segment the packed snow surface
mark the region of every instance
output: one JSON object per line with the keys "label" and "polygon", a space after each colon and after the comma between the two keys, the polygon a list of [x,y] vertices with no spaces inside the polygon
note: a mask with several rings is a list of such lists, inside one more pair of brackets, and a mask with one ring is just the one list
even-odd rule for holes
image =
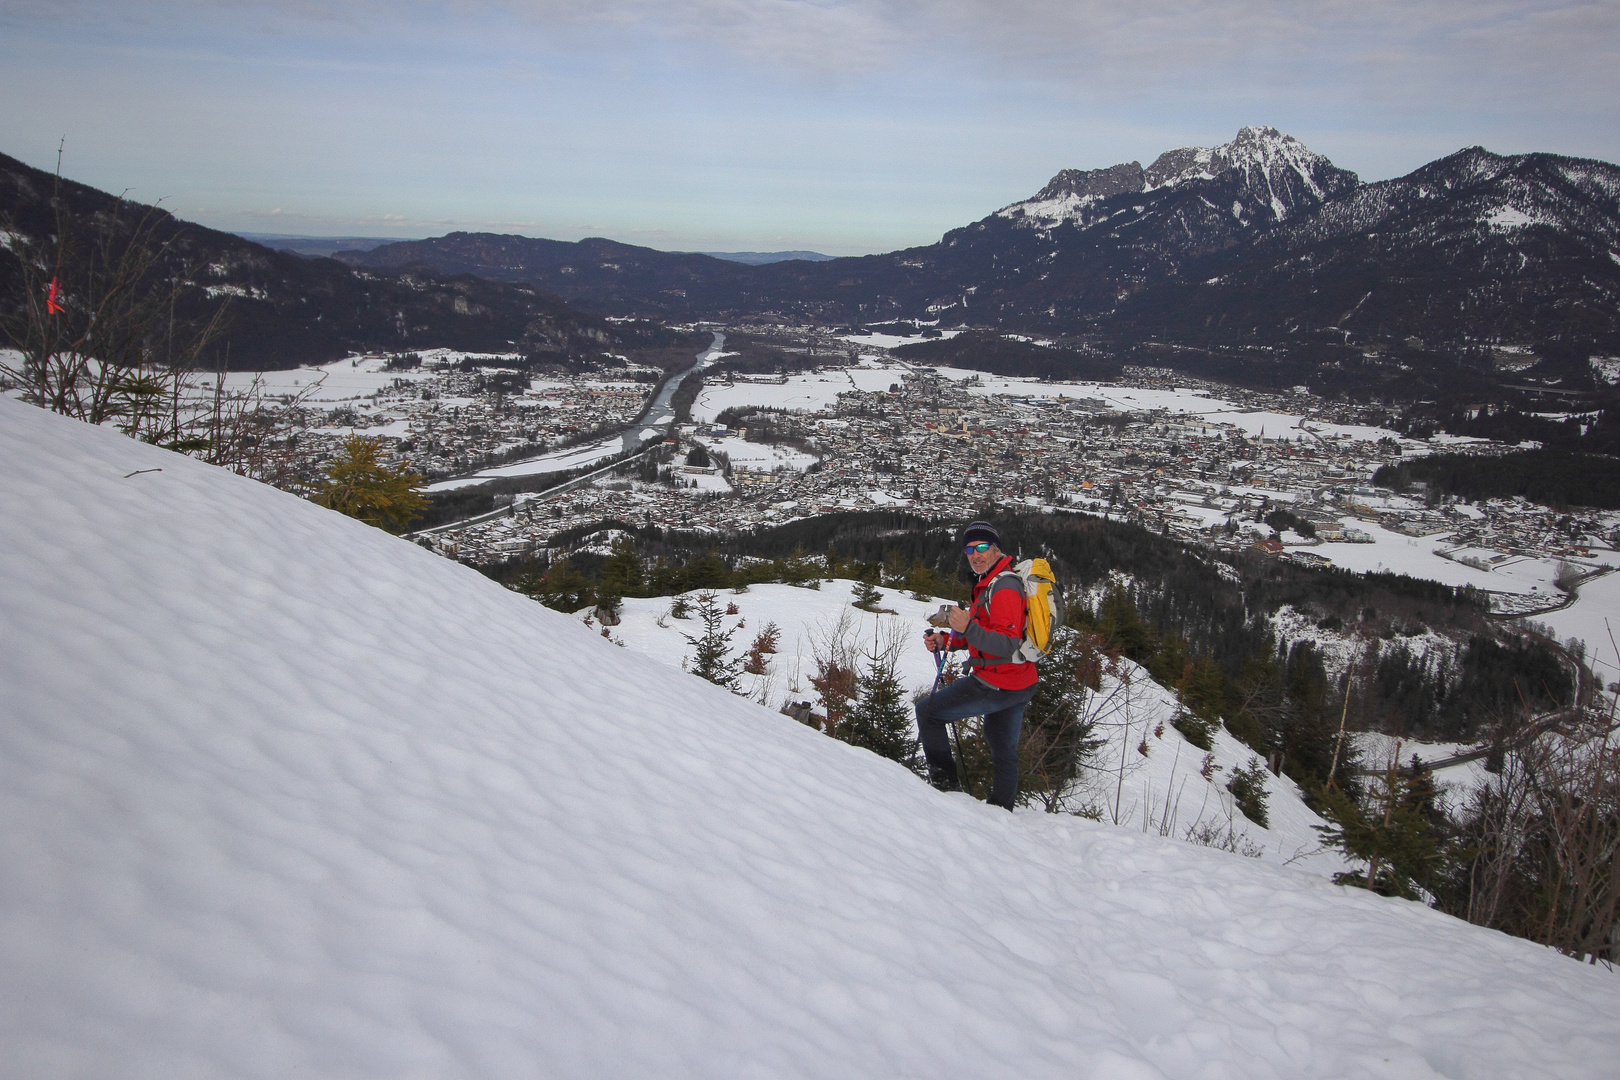
{"label": "packed snow surface", "polygon": [[911,773],[622,648],[457,564],[304,501],[126,438],[0,399],[0,620],[0,868],[0,1037],[7,1078],[374,1077],[1610,1077],[1620,1051],[1620,979],[1529,944],[1298,871],[1080,819],[1003,811],[929,789]]}

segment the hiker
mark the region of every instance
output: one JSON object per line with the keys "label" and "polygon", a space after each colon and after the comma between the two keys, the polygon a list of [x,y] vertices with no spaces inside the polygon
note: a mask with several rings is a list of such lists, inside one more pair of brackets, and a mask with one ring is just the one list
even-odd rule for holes
{"label": "hiker", "polygon": [[989,802],[1012,811],[1018,792],[1018,744],[1023,714],[1036,689],[1037,669],[1034,662],[1010,661],[1023,642],[1027,614],[1024,591],[1017,575],[1011,572],[1014,560],[1001,551],[999,534],[991,524],[977,520],[965,528],[962,539],[968,563],[976,577],[970,607],[949,610],[950,633],[925,631],[925,645],[931,651],[967,649],[969,674],[921,700],[916,705],[918,728],[931,782],[938,790],[961,790],[957,768],[952,759],[946,725],[973,716],[984,716],[983,731],[991,752],[994,778]]}

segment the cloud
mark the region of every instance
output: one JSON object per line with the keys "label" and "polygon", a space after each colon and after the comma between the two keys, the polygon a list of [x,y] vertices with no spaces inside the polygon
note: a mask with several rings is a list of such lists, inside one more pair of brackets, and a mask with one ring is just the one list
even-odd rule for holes
{"label": "cloud", "polygon": [[166,193],[192,186],[201,202],[366,218],[384,207],[405,212],[414,232],[443,216],[536,222],[546,232],[580,220],[607,234],[660,226],[713,238],[682,247],[753,248],[790,226],[804,245],[870,249],[918,242],[1035,189],[1061,167],[1099,167],[1185,145],[1223,142],[1243,123],[1273,123],[1369,179],[1396,175],[1472,142],[1505,152],[1544,150],[1616,159],[1620,143],[1610,112],[1620,93],[1620,3],[1610,0],[771,0],[0,0],[0,62],[20,71],[17,107],[0,118],[5,146],[43,156],[66,130],[120,189],[133,177]]}
{"label": "cloud", "polygon": [[1102,0],[942,0],[914,6],[917,17],[934,25],[959,57],[979,56],[979,63],[1003,76],[1022,75],[1117,100],[1172,94],[1222,97],[1271,92],[1326,98],[1349,96],[1420,110],[1437,102],[1467,101],[1510,109],[1551,99],[1589,99],[1591,93],[1620,85],[1620,7],[1610,2],[1536,0],[1231,0],[1187,3],[1176,0],[1137,0],[1128,6]]}
{"label": "cloud", "polygon": [[1113,102],[1179,96],[1242,98],[1289,92],[1319,99],[1347,95],[1411,109],[1466,100],[1513,111],[1571,97],[1583,102],[1620,87],[1620,6],[1609,0],[1132,0],[793,0],[122,0],[12,0],[0,22],[68,21],[168,29],[204,27],[349,38],[362,47],[406,40],[482,42],[494,54],[592,48],[611,54],[651,44],[748,68],[763,78],[848,80],[882,72],[1045,83],[1059,91]]}

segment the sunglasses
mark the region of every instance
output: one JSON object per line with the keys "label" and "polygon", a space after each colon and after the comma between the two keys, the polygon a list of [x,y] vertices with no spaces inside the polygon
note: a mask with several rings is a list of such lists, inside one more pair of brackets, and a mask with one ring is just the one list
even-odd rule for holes
{"label": "sunglasses", "polygon": [[989,542],[980,542],[965,545],[964,552],[968,554],[977,553],[984,553],[990,550],[994,545]]}

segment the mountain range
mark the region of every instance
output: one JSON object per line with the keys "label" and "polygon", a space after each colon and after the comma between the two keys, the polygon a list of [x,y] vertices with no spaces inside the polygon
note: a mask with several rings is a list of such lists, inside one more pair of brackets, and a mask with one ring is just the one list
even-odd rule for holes
{"label": "mountain range", "polygon": [[1501,343],[1569,351],[1620,351],[1620,170],[1608,163],[1546,154],[1500,155],[1472,146],[1401,177],[1369,184],[1272,127],[1245,127],[1227,145],[1170,150],[1144,169],[1137,161],[1090,171],[1063,170],[1036,194],[945,235],[938,243],[874,256],[748,266],[595,239],[575,243],[466,232],[339,255],[352,265],[381,269],[426,268],[536,285],[600,314],[685,318],[769,312],[832,323],[924,319],[1054,334],[1095,335],[1116,341],[1173,340],[1197,344],[1271,344],[1312,339],[1363,343],[1413,337],[1458,348]]}
{"label": "mountain range", "polygon": [[753,265],[760,265],[791,260],[828,261],[835,257],[808,250],[788,250],[786,251],[762,252],[751,251],[725,252],[712,251],[699,253],[719,259]]}
{"label": "mountain range", "polygon": [[[1550,384],[1586,369],[1587,356],[1620,354],[1620,168],[1603,162],[1545,154],[1501,155],[1470,147],[1395,179],[1369,184],[1274,128],[1246,127],[1224,146],[1169,150],[1151,163],[1059,172],[1041,191],[944,235],[938,243],[877,255],[828,259],[811,253],[670,253],[596,237],[574,242],[464,231],[311,259],[159,214],[170,266],[191,276],[183,306],[199,322],[221,303],[232,307],[225,348],[232,367],[290,366],[365,351],[441,346],[569,357],[662,342],[659,328],[617,320],[733,319],[772,315],[831,326],[919,320],[1046,337],[1123,357],[1147,350],[1153,362],[1235,381],[1262,356],[1267,386],[1322,382],[1314,374],[1331,367],[1345,386],[1361,385],[1367,356],[1390,357],[1378,379],[1394,392],[1405,371],[1472,364],[1456,397],[1492,393],[1492,348],[1528,349],[1565,367],[1545,375]],[[54,228],[53,197],[93,228],[148,210],[0,156],[0,296],[14,306],[22,283],[16,254],[35,259]],[[1396,396],[1432,397],[1432,382],[1401,388]]]}
{"label": "mountain range", "polygon": [[[353,268],[329,258],[309,258],[181,220],[164,210],[133,203],[0,155],[0,315],[15,311],[22,287],[21,258],[44,264],[55,260],[60,206],[77,250],[86,257],[108,239],[116,253],[137,223],[150,218],[152,242],[164,248],[155,272],[187,279],[177,298],[181,322],[203,325],[222,304],[230,309],[217,360],[237,369],[283,368],[338,359],[352,352],[397,351],[439,346],[481,351],[567,357],[666,343],[671,334],[660,327],[615,322],[579,310],[537,287],[415,269],[403,273]],[[67,305],[80,303],[75,261],[61,275]]]}

